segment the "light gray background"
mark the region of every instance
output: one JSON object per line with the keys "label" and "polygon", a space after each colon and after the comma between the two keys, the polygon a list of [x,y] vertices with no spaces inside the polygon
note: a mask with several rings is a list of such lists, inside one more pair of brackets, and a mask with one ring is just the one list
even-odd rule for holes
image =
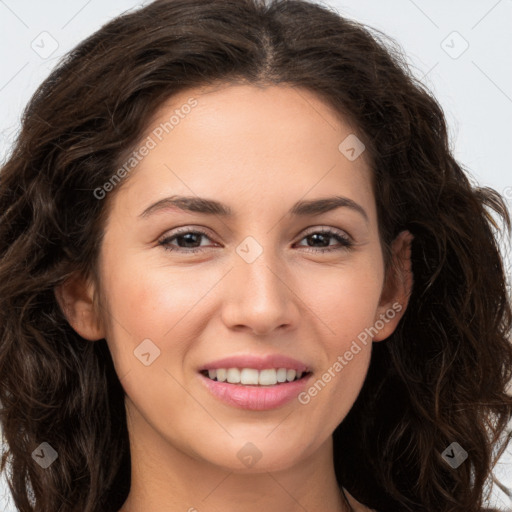
{"label": "light gray background", "polygon": [[[512,206],[512,173],[510,167],[512,159],[512,69],[510,55],[512,47],[512,0],[332,0],[322,2],[344,15],[384,31],[402,46],[415,73],[436,95],[447,116],[454,154],[467,171],[479,184],[492,186],[505,196]],[[0,0],[0,160],[5,159],[19,127],[20,113],[36,88],[65,53],[113,17],[147,3],[133,0]],[[503,458],[495,472],[496,477],[507,487],[512,488],[512,449]],[[495,488],[493,504],[512,511],[512,500]],[[0,485],[0,509],[13,512],[1,499],[6,490]],[[506,256],[510,274],[510,254]]]}

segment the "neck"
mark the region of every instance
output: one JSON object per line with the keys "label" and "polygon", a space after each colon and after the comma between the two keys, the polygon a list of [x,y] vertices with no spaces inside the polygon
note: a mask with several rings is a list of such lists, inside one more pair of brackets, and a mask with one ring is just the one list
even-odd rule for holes
{"label": "neck", "polygon": [[314,453],[294,466],[276,471],[266,471],[261,463],[259,472],[244,473],[238,470],[218,466],[197,456],[180,449],[164,438],[139,416],[136,422],[129,421],[131,464],[131,486],[129,496],[119,512],[198,512],[209,511],[238,512],[242,509],[246,512],[303,512],[307,510],[327,510],[339,512],[349,512],[353,510],[340,491],[335,475],[333,464],[332,441],[331,437]]}

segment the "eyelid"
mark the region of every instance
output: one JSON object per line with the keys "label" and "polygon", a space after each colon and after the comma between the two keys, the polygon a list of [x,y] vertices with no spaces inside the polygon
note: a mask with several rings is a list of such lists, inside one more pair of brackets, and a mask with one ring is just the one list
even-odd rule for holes
{"label": "eyelid", "polygon": [[[312,226],[299,233],[301,235],[294,245],[300,242],[312,234],[324,234],[338,240],[339,246],[316,247],[300,246],[304,251],[318,254],[327,253],[335,253],[344,250],[350,250],[357,244],[351,235],[342,229],[323,225],[325,226]],[[163,247],[167,251],[173,251],[179,254],[190,254],[203,253],[211,248],[202,246],[189,248],[172,247],[169,242],[183,234],[192,233],[198,235],[202,235],[218,245],[215,241],[215,237],[210,236],[209,231],[205,228],[188,225],[175,228],[171,233],[167,233],[158,239],[158,245]]]}
{"label": "eyelid", "polygon": [[200,227],[193,225],[187,225],[183,226],[177,227],[167,231],[157,239],[162,240],[170,238],[186,233],[195,232],[200,233],[212,240],[215,238],[211,233],[211,231],[206,228]]}
{"label": "eyelid", "polygon": [[[162,240],[174,237],[182,233],[198,232],[213,240],[211,233],[207,228],[200,227],[193,225],[187,225],[174,228],[170,233],[167,232],[158,238],[158,240]],[[316,233],[324,230],[329,232],[333,231],[341,235],[346,235],[351,241],[355,241],[348,231],[331,226],[323,225],[319,225],[317,226],[312,226],[301,231],[293,238],[301,237],[298,241],[312,233]]]}
{"label": "eyelid", "polygon": [[185,254],[190,253],[202,252],[209,248],[200,246],[200,248],[179,248],[171,249],[165,245],[166,243],[182,234],[193,233],[202,235],[210,240],[216,244],[217,244],[214,239],[206,229],[201,227],[197,227],[192,225],[186,225],[174,229],[165,233],[157,239],[157,245],[162,246],[165,250],[172,251]]}
{"label": "eyelid", "polygon": [[331,226],[323,225],[315,226],[306,229],[306,231],[301,231],[297,236],[301,235],[301,239],[306,236],[312,233],[322,232],[323,230],[336,233],[342,236],[346,236],[348,238],[352,241],[355,239],[350,235],[350,233],[345,230]]}

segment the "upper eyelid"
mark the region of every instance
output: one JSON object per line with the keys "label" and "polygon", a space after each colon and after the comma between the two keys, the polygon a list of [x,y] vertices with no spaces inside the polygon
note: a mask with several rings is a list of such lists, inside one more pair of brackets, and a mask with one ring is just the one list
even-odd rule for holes
{"label": "upper eyelid", "polygon": [[[328,231],[339,235],[340,236],[345,236],[352,241],[355,239],[345,230],[330,226],[322,225],[307,228],[298,233],[294,238],[301,235],[298,241],[311,234],[323,231]],[[191,226],[183,226],[175,228],[177,231],[167,234],[162,235],[159,239],[160,241],[174,238],[182,234],[186,234],[192,232],[196,232],[207,237],[212,241],[216,243],[213,236],[212,237],[206,228],[202,228]]]}

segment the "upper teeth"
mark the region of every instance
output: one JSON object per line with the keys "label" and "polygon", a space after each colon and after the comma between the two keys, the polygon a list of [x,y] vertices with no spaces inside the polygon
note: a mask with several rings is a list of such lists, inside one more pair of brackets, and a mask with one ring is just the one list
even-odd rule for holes
{"label": "upper teeth", "polygon": [[296,370],[283,368],[275,369],[265,369],[260,371],[256,369],[248,368],[239,369],[235,368],[223,369],[218,369],[208,370],[208,375],[210,379],[217,379],[217,381],[235,384],[240,383],[244,385],[274,385],[278,383],[290,382],[296,379],[300,379],[304,375],[302,371],[297,372]]}

